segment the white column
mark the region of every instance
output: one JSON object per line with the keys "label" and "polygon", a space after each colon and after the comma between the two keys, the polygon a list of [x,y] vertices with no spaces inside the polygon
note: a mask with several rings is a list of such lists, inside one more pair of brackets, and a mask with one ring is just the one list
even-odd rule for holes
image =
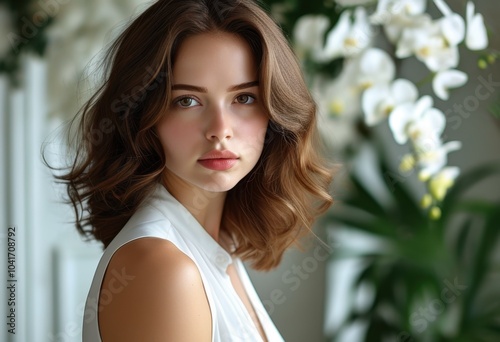
{"label": "white column", "polygon": [[25,205],[26,201],[25,192],[25,162],[24,158],[25,142],[25,134],[24,130],[25,120],[24,104],[25,96],[23,89],[12,89],[8,95],[7,126],[6,138],[7,142],[7,161],[6,165],[7,175],[7,226],[16,226],[15,235],[15,275],[6,281],[18,280],[10,284],[15,284],[15,322],[16,326],[15,335],[8,334],[8,341],[27,341],[26,337],[27,323],[27,314],[28,308],[27,304],[26,291],[28,279],[28,275],[26,265],[26,240],[27,236],[25,218]]}
{"label": "white column", "polygon": [[25,107],[25,115],[26,119],[24,127],[26,139],[24,155],[24,161],[27,171],[25,175],[25,230],[28,235],[26,242],[26,262],[27,272],[31,280],[27,292],[28,307],[27,316],[27,335],[28,341],[37,341],[45,330],[44,329],[50,322],[48,311],[51,307],[50,298],[51,291],[49,277],[43,264],[43,251],[46,247],[41,245],[45,240],[42,236],[52,227],[44,225],[43,210],[45,196],[42,191],[42,184],[48,180],[48,173],[43,164],[40,151],[45,133],[47,111],[46,106],[46,63],[35,56],[27,56],[23,59],[24,81],[24,87],[26,96]]}
{"label": "white column", "polygon": [[[5,75],[0,78],[0,127],[1,140],[0,159],[2,167],[0,171],[0,214],[2,227],[0,231],[2,272],[0,278],[2,286],[2,326],[6,326],[11,307],[15,309],[15,335],[9,333],[5,328],[0,332],[1,340],[10,341],[40,341],[41,332],[51,323],[50,282],[46,281],[50,274],[43,274],[44,269],[40,251],[43,243],[43,231],[51,227],[39,227],[43,220],[42,206],[44,197],[40,188],[44,181],[40,150],[45,124],[46,111],[45,106],[45,65],[37,58],[24,56],[21,62],[23,75],[20,86],[13,88]],[[15,268],[14,278],[7,277],[7,247],[8,239],[7,235],[9,227],[15,227]],[[7,299],[10,294],[9,284],[15,288],[15,306],[8,306]]]}
{"label": "white column", "polygon": [[[0,78],[0,167],[0,222],[1,226],[0,231],[0,260],[1,264],[0,281],[1,286],[0,293],[1,297],[6,299],[7,249],[7,231],[8,227],[7,210],[8,201],[7,196],[7,167],[8,163],[7,154],[7,139],[6,135],[7,131],[7,98],[9,86],[8,78],[3,74]],[[6,323],[4,317],[7,317],[7,301],[2,298],[1,305],[2,326]],[[7,341],[7,330],[3,328],[0,332],[0,340]]]}

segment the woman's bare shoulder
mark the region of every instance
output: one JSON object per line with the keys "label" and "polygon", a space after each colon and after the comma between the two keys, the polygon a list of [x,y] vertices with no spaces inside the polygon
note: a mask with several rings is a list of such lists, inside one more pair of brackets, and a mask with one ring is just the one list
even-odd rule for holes
{"label": "woman's bare shoulder", "polygon": [[99,324],[102,341],[136,341],[140,340],[155,341],[211,341],[211,313],[199,270],[193,261],[168,240],[156,238],[140,238],[126,244],[116,251],[110,261],[102,285],[99,306]]}

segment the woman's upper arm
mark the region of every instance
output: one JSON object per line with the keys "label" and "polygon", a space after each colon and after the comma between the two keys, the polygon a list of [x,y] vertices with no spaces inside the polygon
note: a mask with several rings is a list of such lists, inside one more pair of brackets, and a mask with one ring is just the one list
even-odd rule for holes
{"label": "woman's upper arm", "polygon": [[142,341],[191,341],[196,342],[211,341],[211,313],[199,271],[193,261],[169,241],[155,238],[143,238],[130,242],[116,251],[108,266],[101,291],[99,314],[99,323],[102,342],[119,341],[123,342]]}

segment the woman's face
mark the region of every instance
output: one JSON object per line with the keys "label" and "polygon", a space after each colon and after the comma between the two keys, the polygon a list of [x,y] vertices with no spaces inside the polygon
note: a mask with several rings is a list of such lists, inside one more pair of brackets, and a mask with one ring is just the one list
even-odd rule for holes
{"label": "woman's face", "polygon": [[156,127],[166,156],[166,173],[164,178],[169,187],[186,190],[195,187],[214,192],[224,192],[232,188],[253,169],[261,154],[268,122],[268,118],[259,98],[258,72],[255,60],[250,47],[241,37],[227,33],[196,35],[185,40],[180,46],[173,68],[172,100],[162,119]]}

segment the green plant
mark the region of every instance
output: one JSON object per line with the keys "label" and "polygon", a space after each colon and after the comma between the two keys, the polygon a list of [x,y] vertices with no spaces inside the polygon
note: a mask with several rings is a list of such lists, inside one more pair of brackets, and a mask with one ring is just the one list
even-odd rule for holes
{"label": "green plant", "polygon": [[[341,199],[341,203],[324,217],[324,224],[354,229],[383,240],[388,247],[367,253],[345,248],[334,254],[332,262],[336,262],[344,258],[356,258],[364,262],[363,271],[359,273],[351,293],[352,297],[366,285],[375,291],[370,303],[361,310],[353,308],[344,323],[345,327],[359,320],[368,323],[364,341],[460,341],[491,342],[500,340],[500,290],[497,285],[500,269],[495,262],[494,252],[499,243],[500,225],[500,202],[467,199],[465,195],[476,183],[500,172],[500,164],[491,164],[477,167],[461,175],[442,203],[442,217],[438,220],[431,220],[413,198],[411,193],[389,168],[386,156],[380,153],[380,158],[376,169],[387,191],[391,196],[390,204],[384,205],[370,191],[355,173],[349,172],[350,188],[346,197]],[[335,341],[342,329],[331,338]],[[455,288],[455,293],[451,293],[450,286]]]}
{"label": "green plant", "polygon": [[12,77],[15,83],[18,82],[16,73],[20,67],[20,57],[22,52],[30,52],[40,56],[44,54],[48,42],[45,31],[53,21],[52,13],[47,12],[47,4],[40,1],[36,2],[31,0],[0,0],[0,11],[6,11],[6,17],[2,16],[5,21],[2,25],[2,29],[7,31],[2,31],[2,37],[8,44],[8,50],[2,55],[0,55],[0,73],[7,73]]}

